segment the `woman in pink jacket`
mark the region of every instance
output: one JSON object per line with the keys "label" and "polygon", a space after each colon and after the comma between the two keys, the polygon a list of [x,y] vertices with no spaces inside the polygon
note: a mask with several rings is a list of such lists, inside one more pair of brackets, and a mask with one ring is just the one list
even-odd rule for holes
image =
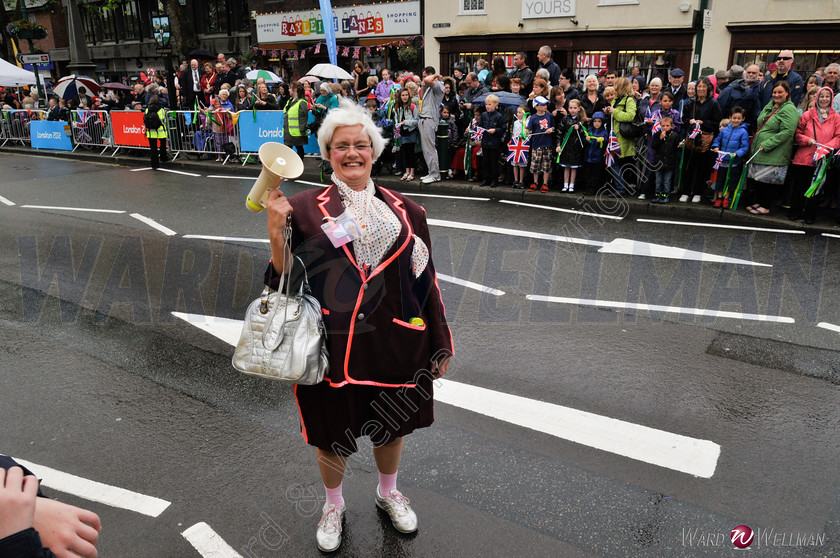
{"label": "woman in pink jacket", "polygon": [[815,152],[819,158],[818,148],[822,153],[826,148],[834,150],[840,147],[840,115],[832,109],[833,93],[831,87],[822,87],[817,94],[817,100],[814,107],[801,115],[794,138],[795,144],[799,146],[792,161],[791,170],[792,174],[791,181],[793,192],[789,217],[793,221],[803,218],[807,224],[813,224],[817,209],[817,197],[805,198],[804,194],[811,185],[816,164]]}

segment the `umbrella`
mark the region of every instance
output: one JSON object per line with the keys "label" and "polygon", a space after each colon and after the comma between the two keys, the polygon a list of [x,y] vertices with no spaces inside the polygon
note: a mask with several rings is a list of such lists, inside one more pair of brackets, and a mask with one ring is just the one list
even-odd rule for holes
{"label": "umbrella", "polygon": [[258,78],[262,77],[266,83],[283,83],[283,79],[279,76],[272,72],[267,70],[251,70],[246,74],[246,78],[252,81],[256,81]]}
{"label": "umbrella", "polygon": [[218,56],[212,53],[206,49],[202,48],[197,48],[188,53],[188,58],[207,59],[214,59]]}
{"label": "umbrella", "polygon": [[125,90],[129,90],[133,89],[129,86],[121,83],[115,82],[109,82],[107,83],[103,83],[100,87],[104,89]]}
{"label": "umbrella", "polygon": [[481,95],[473,100],[471,104],[480,104],[485,102],[487,96],[491,94],[496,95],[499,99],[499,105],[507,107],[510,106],[517,107],[526,103],[526,98],[517,94],[511,92],[501,91],[496,91]]}
{"label": "umbrella", "polygon": [[319,78],[315,76],[308,75],[301,77],[298,81],[301,83],[307,82],[313,84],[319,81],[321,81],[320,78]]}
{"label": "umbrella", "polygon": [[322,63],[314,66],[306,75],[315,76],[327,79],[354,79],[349,73],[338,66],[326,63]]}
{"label": "umbrella", "polygon": [[92,77],[71,75],[59,79],[54,88],[54,93],[64,99],[71,99],[80,95],[78,91],[80,87],[84,88],[90,96],[95,96],[99,94],[100,86]]}

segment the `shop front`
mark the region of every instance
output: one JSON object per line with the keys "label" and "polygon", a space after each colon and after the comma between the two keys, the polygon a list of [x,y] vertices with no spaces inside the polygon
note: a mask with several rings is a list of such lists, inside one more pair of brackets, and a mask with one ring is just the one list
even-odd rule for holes
{"label": "shop front", "polygon": [[794,70],[806,79],[819,68],[823,68],[831,63],[840,63],[840,46],[836,24],[813,23],[815,24],[796,24],[728,25],[727,29],[731,34],[729,64],[738,64],[745,67],[754,63],[759,64],[763,70],[775,62],[780,50],[792,50],[794,55]]}
{"label": "shop front", "polygon": [[287,79],[304,75],[315,64],[329,61],[326,40],[325,25],[331,25],[336,37],[338,65],[350,72],[356,60],[362,61],[367,68],[390,67],[395,50],[403,48],[419,48],[422,42],[420,19],[420,1],[414,1],[334,7],[332,21],[325,22],[319,9],[313,10],[257,14],[257,54],[264,56],[267,62],[280,66]]}
{"label": "shop front", "polygon": [[456,64],[463,64],[472,72],[476,60],[481,57],[489,62],[496,56],[503,56],[508,66],[512,66],[512,54],[521,51],[525,52],[528,65],[533,69],[538,68],[537,50],[544,45],[552,47],[552,59],[563,68],[572,68],[580,80],[590,73],[596,74],[601,70],[613,70],[620,76],[630,76],[634,67],[639,68],[639,73],[649,80],[655,76],[666,77],[671,68],[689,69],[693,47],[694,33],[691,29],[641,29],[631,31],[598,31],[530,34],[503,34],[487,36],[462,36],[436,37],[440,47],[440,64],[444,73],[450,73]]}

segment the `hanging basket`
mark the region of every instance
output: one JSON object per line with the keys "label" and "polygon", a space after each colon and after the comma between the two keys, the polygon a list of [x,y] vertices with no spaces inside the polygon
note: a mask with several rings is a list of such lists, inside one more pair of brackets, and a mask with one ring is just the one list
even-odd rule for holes
{"label": "hanging basket", "polygon": [[31,22],[28,20],[19,20],[9,23],[6,29],[9,34],[20,39],[32,39],[37,40],[46,38],[48,34],[47,30],[44,26]]}

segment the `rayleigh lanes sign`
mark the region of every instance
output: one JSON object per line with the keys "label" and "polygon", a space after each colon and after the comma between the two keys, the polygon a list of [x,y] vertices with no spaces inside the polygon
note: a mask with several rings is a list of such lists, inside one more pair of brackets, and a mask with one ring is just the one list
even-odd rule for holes
{"label": "rayleigh lanes sign", "polygon": [[[357,38],[417,35],[421,33],[420,22],[420,1],[415,1],[364,5],[345,8],[334,8],[332,23],[336,38]],[[325,39],[324,26],[328,23],[323,20],[319,9],[314,10],[257,15],[257,43],[285,42],[299,40],[316,40]]]}

